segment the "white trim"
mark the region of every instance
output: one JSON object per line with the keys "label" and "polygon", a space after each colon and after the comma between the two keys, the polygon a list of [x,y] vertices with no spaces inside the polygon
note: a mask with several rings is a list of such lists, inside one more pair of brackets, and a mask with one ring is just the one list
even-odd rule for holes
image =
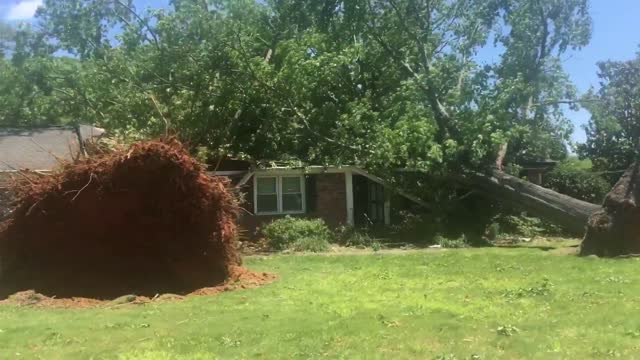
{"label": "white trim", "polygon": [[[306,213],[306,196],[305,179],[302,174],[288,174],[280,175],[272,174],[260,175],[256,174],[253,178],[253,184],[254,188],[253,192],[254,208],[254,214],[259,216],[268,215],[285,215],[302,214]],[[258,212],[258,195],[257,184],[259,178],[276,178],[276,185],[277,211],[273,212]],[[283,206],[282,202],[283,190],[282,188],[283,184],[282,177],[295,177],[299,178],[300,182],[302,210],[296,211],[283,211]]]}
{"label": "white trim", "polygon": [[277,167],[267,168],[259,169],[261,168],[254,169],[255,173],[260,174],[270,174],[285,175],[290,174],[303,175],[307,174],[340,173],[345,173],[354,169],[352,166],[336,167],[312,166],[296,168],[281,167]]}
{"label": "white trim", "polygon": [[238,170],[234,171],[212,171],[208,172],[209,174],[219,176],[226,176],[243,175],[247,173],[247,171],[245,170]]}
{"label": "white trim", "polygon": [[353,184],[353,180],[352,176],[353,174],[351,170],[345,171],[345,177],[346,199],[347,223],[347,224],[352,226],[355,224],[354,217],[354,203]]}

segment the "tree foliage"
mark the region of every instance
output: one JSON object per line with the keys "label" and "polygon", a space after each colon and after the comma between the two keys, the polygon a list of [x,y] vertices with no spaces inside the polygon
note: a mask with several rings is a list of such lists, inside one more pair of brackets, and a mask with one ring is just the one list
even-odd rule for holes
{"label": "tree foliage", "polygon": [[582,200],[596,204],[600,204],[612,187],[603,177],[589,169],[580,168],[580,162],[569,160],[560,163],[551,171],[545,175],[544,182],[544,186],[566,195]]}
{"label": "tree foliage", "polygon": [[627,61],[606,61],[598,64],[601,87],[598,91],[591,90],[585,97],[587,108],[591,114],[591,118],[585,129],[587,133],[587,142],[578,148],[580,155],[591,159],[595,169],[603,171],[612,171],[611,181],[616,181],[622,172],[634,161],[640,161],[640,52],[635,59]]}
{"label": "tree foliage", "polygon": [[[586,0],[358,0],[348,1],[278,0],[266,1],[238,0],[174,0],[168,9],[137,10],[130,0],[47,0],[37,14],[37,30],[24,32],[24,40],[13,34],[15,48],[0,64],[0,120],[4,124],[41,124],[68,121],[93,122],[124,138],[154,137],[173,130],[194,146],[214,155],[225,154],[262,159],[295,158],[314,163],[354,163],[380,169],[406,167],[441,173],[460,167],[487,167],[509,143],[507,158],[511,162],[546,156],[561,156],[570,128],[559,104],[577,96],[561,66],[560,56],[569,49],[579,49],[589,41],[591,26]],[[477,59],[478,50],[491,45],[491,41],[504,50],[499,62],[482,66]]]}

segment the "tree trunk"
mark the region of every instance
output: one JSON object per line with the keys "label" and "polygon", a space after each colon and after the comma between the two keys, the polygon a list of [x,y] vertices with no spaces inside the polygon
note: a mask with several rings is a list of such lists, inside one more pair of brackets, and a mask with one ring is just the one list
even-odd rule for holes
{"label": "tree trunk", "polygon": [[615,256],[633,254],[640,254],[640,162],[636,162],[623,175],[605,199],[603,208],[595,213],[589,220],[585,237],[580,250],[580,255]]}
{"label": "tree trunk", "polygon": [[492,197],[520,206],[535,215],[553,222],[572,232],[582,235],[585,231],[585,227],[590,216],[602,207],[570,197],[507,174],[497,170],[495,170],[489,175],[474,172],[465,174],[464,178],[469,185],[479,188],[485,193]]}

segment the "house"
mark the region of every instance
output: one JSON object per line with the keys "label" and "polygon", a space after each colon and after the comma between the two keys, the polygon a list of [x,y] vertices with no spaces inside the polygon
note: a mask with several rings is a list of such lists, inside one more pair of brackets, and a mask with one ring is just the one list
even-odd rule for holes
{"label": "house", "polygon": [[28,171],[38,173],[45,173],[50,171],[62,162],[69,161],[86,156],[86,143],[103,135],[105,130],[87,125],[78,126],[61,126],[41,128],[8,128],[0,129],[0,220],[9,212],[11,179],[20,171]]}
{"label": "house", "polygon": [[538,161],[528,161],[521,164],[522,168],[520,174],[520,176],[525,178],[529,181],[533,183],[538,185],[542,185],[544,181],[544,176],[549,172],[556,166],[558,162],[554,160],[540,160]]}
{"label": "house", "polygon": [[[256,166],[247,161],[226,159],[215,165],[212,175],[229,177],[234,187],[243,198],[243,209],[240,219],[240,225],[250,237],[256,235],[260,227],[274,219],[288,215],[295,216],[321,218],[332,228],[342,225],[365,226],[382,226],[392,224],[400,211],[415,206],[428,206],[418,198],[393,188],[382,179],[371,174],[361,168],[353,166],[297,166],[272,164],[265,166]],[[61,162],[69,161],[86,155],[85,143],[105,133],[102,129],[82,125],[78,127],[54,127],[38,129],[0,129],[0,197],[0,210],[6,215],[9,210],[10,197],[8,180],[20,171],[48,172]]]}
{"label": "house", "polygon": [[293,216],[321,218],[332,228],[342,225],[365,226],[389,225],[393,223],[399,211],[415,205],[426,207],[426,203],[417,198],[397,189],[392,189],[384,180],[369,173],[364,169],[353,166],[283,166],[273,165],[265,167],[256,167],[247,162],[232,160],[222,162],[212,174],[229,177],[235,188],[239,190],[243,199],[243,210],[240,217],[240,227],[247,231],[250,237],[255,236],[261,226],[274,220],[288,215]]}

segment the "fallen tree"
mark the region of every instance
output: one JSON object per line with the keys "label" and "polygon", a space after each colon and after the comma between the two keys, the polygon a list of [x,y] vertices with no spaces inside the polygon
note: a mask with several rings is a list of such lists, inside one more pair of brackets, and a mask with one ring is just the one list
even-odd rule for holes
{"label": "fallen tree", "polygon": [[613,257],[640,253],[640,163],[633,163],[606,197],[602,206],[585,202],[517,178],[496,170],[488,174],[471,172],[462,177],[466,184],[480,189],[484,194],[518,206],[540,217],[561,225],[566,229],[580,235],[586,232],[579,254]]}
{"label": "fallen tree", "polygon": [[592,214],[599,210],[601,206],[576,199],[510,175],[494,169],[489,175],[476,172],[469,172],[463,178],[466,183],[482,190],[484,194],[518,206],[530,212],[535,215],[553,222],[576,234],[584,234],[585,225]]}

